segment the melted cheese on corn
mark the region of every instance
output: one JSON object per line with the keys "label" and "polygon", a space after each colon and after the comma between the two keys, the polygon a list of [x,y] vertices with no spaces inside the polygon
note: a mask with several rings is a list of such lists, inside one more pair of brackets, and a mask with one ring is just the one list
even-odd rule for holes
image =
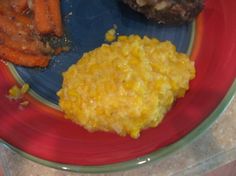
{"label": "melted cheese on corn", "polygon": [[96,131],[98,130],[110,132],[115,132],[122,136],[129,135],[133,138],[138,138],[141,130],[151,127],[156,127],[162,120],[165,114],[170,108],[176,98],[184,96],[189,87],[189,81],[195,77],[195,71],[194,64],[187,55],[177,52],[175,46],[168,41],[162,42],[146,37],[142,38],[136,35],[129,36],[120,36],[117,42],[112,43],[111,45],[105,44],[94,50],[84,54],[77,64],[71,66],[63,75],[64,79],[62,89],[58,92],[60,108],[65,112],[65,117],[91,131]]}

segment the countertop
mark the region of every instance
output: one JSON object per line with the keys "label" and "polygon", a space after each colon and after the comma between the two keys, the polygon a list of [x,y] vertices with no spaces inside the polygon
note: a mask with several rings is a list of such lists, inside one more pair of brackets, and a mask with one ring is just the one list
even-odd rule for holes
{"label": "countertop", "polygon": [[[111,175],[116,176],[132,176],[137,175],[160,176],[172,176],[170,175],[179,176],[190,175],[192,176],[197,175],[201,175],[215,168],[228,163],[232,161],[236,160],[236,98],[234,98],[227,109],[213,125],[206,132],[191,143],[160,161],[137,168],[131,170],[125,171],[109,174],[101,174],[101,176],[107,176]],[[3,146],[0,145],[0,176],[1,176],[1,165],[5,168],[6,176],[76,176],[74,175],[83,176],[88,176],[91,174],[80,174],[61,171],[46,167],[28,160],[22,157]]]}

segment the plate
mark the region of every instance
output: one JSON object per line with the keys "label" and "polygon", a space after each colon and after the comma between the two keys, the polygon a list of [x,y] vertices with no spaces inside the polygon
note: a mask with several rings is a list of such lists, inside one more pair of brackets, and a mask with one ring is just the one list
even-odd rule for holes
{"label": "plate", "polygon": [[[184,146],[194,139],[211,125],[224,110],[234,95],[236,88],[235,78],[236,74],[236,15],[235,10],[236,0],[228,0],[226,4],[223,0],[207,0],[204,11],[193,23],[180,26],[164,26],[149,22],[141,15],[131,10],[119,0],[93,0],[89,1],[81,0],[67,0],[62,2],[62,8],[65,30],[71,44],[71,50],[54,58],[47,69],[32,69],[16,66],[9,63],[0,62],[0,134],[1,142],[29,159],[51,167],[66,170],[95,173],[123,170],[152,162],[158,160]],[[176,102],[163,121],[157,128],[144,130],[139,139],[135,140],[128,137],[120,137],[114,134],[102,132],[89,133],[81,127],[63,118],[63,114],[58,107],[58,98],[56,94],[62,83],[61,73],[66,70],[81,57],[83,53],[93,49],[104,43],[104,35],[114,24],[118,26],[118,31],[120,35],[138,34],[142,36],[156,37],[161,40],[170,40],[176,45],[178,51],[189,53],[196,64],[197,76],[191,83],[190,88],[185,97]],[[19,108],[17,102],[11,101],[6,97],[8,89],[15,84],[22,84],[26,82],[30,84],[31,90],[25,97],[30,103],[28,107],[23,109]]]}

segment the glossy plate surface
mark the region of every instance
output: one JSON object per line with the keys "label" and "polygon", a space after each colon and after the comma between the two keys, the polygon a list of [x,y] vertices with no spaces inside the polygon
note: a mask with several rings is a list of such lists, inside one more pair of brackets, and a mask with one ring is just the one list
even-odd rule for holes
{"label": "glossy plate surface", "polygon": [[[104,172],[130,168],[159,159],[181,147],[196,137],[203,131],[208,128],[225,108],[233,96],[236,88],[234,82],[236,74],[236,25],[235,0],[228,0],[226,4],[223,0],[207,0],[205,9],[194,23],[181,26],[164,26],[149,22],[142,16],[134,12],[117,0],[93,0],[89,1],[81,0],[62,1],[62,8],[66,33],[71,41],[72,47],[71,51],[54,58],[47,69],[29,69],[0,62],[0,137],[5,144],[28,158],[52,167],[82,172]],[[177,47],[178,51],[188,52],[196,63],[197,73],[196,79],[191,82],[191,88],[184,98],[178,100],[158,128],[144,130],[139,139],[135,140],[128,137],[120,137],[114,134],[99,132],[91,133],[63,118],[63,114],[58,110],[56,93],[60,88],[62,81],[61,73],[78,60],[84,52],[94,49],[104,43],[104,33],[115,24],[118,26],[118,32],[122,35],[136,34],[159,38],[161,40],[171,40]],[[25,82],[29,83],[32,89],[26,97],[30,104],[26,109],[18,109],[19,102],[10,101],[6,97],[8,89],[15,84],[21,84]]]}

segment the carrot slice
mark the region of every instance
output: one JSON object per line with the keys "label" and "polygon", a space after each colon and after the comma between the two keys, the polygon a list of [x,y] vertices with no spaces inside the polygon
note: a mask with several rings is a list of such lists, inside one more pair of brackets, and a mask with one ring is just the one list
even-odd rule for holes
{"label": "carrot slice", "polygon": [[3,15],[0,15],[0,30],[3,32],[7,33],[8,35],[21,36],[27,36],[31,35],[31,31],[32,32],[30,28],[16,22],[15,19],[10,19],[7,17]]}
{"label": "carrot slice", "polygon": [[8,35],[2,32],[0,32],[0,41],[5,45],[8,47],[21,51],[23,51],[27,53],[33,54],[37,54],[44,53],[46,50],[46,48],[42,42],[38,40],[32,40],[30,41],[22,40],[22,38],[16,39],[18,38],[14,38],[14,39]]}
{"label": "carrot slice", "polygon": [[4,45],[0,45],[0,58],[4,59],[5,60],[9,61],[15,64],[30,67],[45,67],[48,65],[50,58],[49,56],[38,55],[34,55],[26,54],[26,53],[15,50]]}
{"label": "carrot slice", "polygon": [[35,23],[37,31],[41,34],[45,34],[53,32],[53,27],[51,23],[51,20],[49,15],[49,11],[48,7],[47,0],[35,0],[34,3],[34,13]]}
{"label": "carrot slice", "polygon": [[51,17],[52,23],[54,27],[54,33],[57,37],[61,37],[63,34],[62,20],[61,15],[60,0],[48,0],[49,13]]}
{"label": "carrot slice", "polygon": [[17,13],[21,13],[25,11],[28,7],[28,5],[27,0],[13,0],[12,2],[11,0],[11,5],[13,8]]}

